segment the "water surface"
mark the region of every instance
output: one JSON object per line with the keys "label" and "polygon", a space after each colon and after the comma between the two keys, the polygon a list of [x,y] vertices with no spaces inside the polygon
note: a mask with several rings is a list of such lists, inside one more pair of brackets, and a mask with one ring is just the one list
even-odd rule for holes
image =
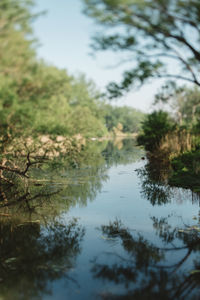
{"label": "water surface", "polygon": [[33,195],[31,200],[14,207],[4,209],[3,213],[11,214],[13,217],[1,217],[0,230],[1,237],[0,244],[1,263],[0,268],[0,299],[73,299],[153,299],[200,299],[199,293],[200,279],[200,237],[198,229],[199,219],[199,197],[190,191],[176,188],[172,188],[150,176],[147,159],[141,159],[144,155],[143,149],[137,147],[132,139],[118,142],[106,142],[102,143],[91,141],[87,155],[77,166],[61,165],[47,167],[42,170],[35,170],[39,183],[33,185],[29,194]]}

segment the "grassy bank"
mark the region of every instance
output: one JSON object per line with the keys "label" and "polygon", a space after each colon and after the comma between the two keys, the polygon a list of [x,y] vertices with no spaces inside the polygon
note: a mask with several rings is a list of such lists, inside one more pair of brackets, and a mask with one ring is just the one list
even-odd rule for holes
{"label": "grassy bank", "polygon": [[195,192],[200,192],[200,154],[199,132],[197,129],[197,124],[185,126],[181,126],[171,118],[167,112],[157,111],[147,116],[147,117],[142,126],[142,133],[139,135],[138,140],[139,144],[143,145],[148,152],[151,168],[156,165],[160,165],[156,169],[166,170],[163,182],[167,182],[171,186],[180,187],[190,189]]}

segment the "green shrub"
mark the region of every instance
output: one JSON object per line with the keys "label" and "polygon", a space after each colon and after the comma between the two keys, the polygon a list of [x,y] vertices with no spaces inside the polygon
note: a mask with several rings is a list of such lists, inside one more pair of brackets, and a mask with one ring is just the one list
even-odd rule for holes
{"label": "green shrub", "polygon": [[146,150],[151,151],[156,150],[159,146],[160,143],[162,139],[168,132],[172,131],[174,125],[170,119],[168,113],[161,111],[154,111],[154,112],[148,115],[146,119],[142,123],[142,134],[139,135],[137,140],[139,145],[143,145],[144,146]]}

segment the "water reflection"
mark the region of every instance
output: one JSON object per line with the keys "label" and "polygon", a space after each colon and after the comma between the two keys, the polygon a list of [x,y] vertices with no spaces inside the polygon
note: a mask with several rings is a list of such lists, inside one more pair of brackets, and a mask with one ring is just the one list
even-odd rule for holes
{"label": "water reflection", "polygon": [[112,141],[108,141],[107,145],[103,151],[102,150],[102,154],[108,167],[112,167],[113,165],[117,165],[121,164],[126,165],[136,161],[141,158],[141,157],[144,153],[142,150],[137,147],[136,146],[136,142],[134,139],[130,138],[131,139],[120,139]]}
{"label": "water reflection", "polygon": [[[120,140],[120,144],[109,141],[88,143],[83,151],[79,153],[76,157],[60,157],[53,160],[46,161],[38,166],[29,170],[29,178],[14,178],[11,185],[9,182],[0,182],[0,208],[3,213],[8,213],[8,208],[10,213],[14,214],[18,211],[23,211],[32,215],[37,215],[44,211],[48,214],[58,215],[63,212],[77,205],[86,206],[89,201],[93,201],[101,190],[104,183],[109,179],[108,174],[108,169],[117,164],[127,164],[136,160],[141,157],[142,151],[135,147],[135,140],[130,139],[126,140]],[[4,172],[4,176],[11,176],[11,174]],[[73,166],[71,165],[73,160]]]}
{"label": "water reflection", "polygon": [[73,281],[77,286],[76,278],[70,277],[67,273],[76,265],[76,259],[81,250],[81,244],[84,234],[84,229],[78,224],[77,220],[71,220],[67,225],[58,220],[49,224],[45,227],[40,225],[40,220],[20,223],[20,219],[3,222],[0,225],[0,255],[1,259],[0,264],[0,294],[3,299],[42,299],[43,295],[51,293],[51,287],[49,283],[63,277],[68,281]]}
{"label": "water reflection", "polygon": [[[183,267],[187,260],[192,257],[192,254],[200,250],[199,235],[199,230],[192,228],[179,229],[170,225],[170,220],[152,218],[153,225],[160,239],[157,243],[151,241],[137,233],[133,233],[118,220],[113,222],[108,225],[103,225],[100,230],[108,243],[112,243],[118,241],[122,247],[123,251],[119,251],[119,246],[117,252],[105,253],[105,256],[109,256],[110,263],[103,263],[100,258],[94,260],[92,270],[93,275],[96,279],[110,282],[111,285],[119,286],[120,293],[105,292],[99,296],[103,299],[164,299],[168,300],[181,299],[199,299],[200,285],[200,265],[198,259],[192,258],[193,271],[189,272],[185,272]],[[174,263],[171,257],[175,252],[179,252],[175,254],[178,259]],[[103,261],[107,261],[104,256]]]}
{"label": "water reflection", "polygon": [[[190,191],[172,188],[167,183],[170,170],[166,165],[152,160],[135,162],[144,155],[142,150],[136,147],[134,140],[106,141],[102,143],[95,141],[86,145],[84,151],[74,158],[73,165],[68,157],[61,157],[31,170],[29,177],[19,181],[14,187],[6,183],[0,185],[0,299],[67,299],[99,299],[136,299],[191,300],[199,299],[200,275],[200,239],[199,216],[190,222],[199,206],[192,203],[199,199],[193,194],[191,198]],[[140,181],[134,171],[144,163],[147,164],[138,172]],[[77,218],[69,221],[69,214]],[[100,230],[95,230],[103,223]],[[125,226],[120,220],[127,222]],[[108,224],[110,219],[115,221]],[[100,193],[103,189],[107,193]]]}
{"label": "water reflection", "polygon": [[65,291],[71,286],[79,290],[79,283],[72,271],[76,266],[77,258],[81,255],[83,239],[85,235],[85,228],[75,219],[66,221],[66,214],[73,206],[86,207],[90,201],[94,201],[104,184],[109,179],[108,174],[109,167],[119,164],[127,164],[135,161],[142,156],[143,151],[133,147],[136,142],[129,140],[114,144],[108,141],[103,142],[90,142],[74,161],[73,166],[69,157],[61,157],[57,159],[48,161],[33,168],[29,172],[29,177],[17,177],[4,171],[3,176],[13,180],[0,182],[0,299],[42,299],[53,294],[53,284],[65,279]]}
{"label": "water reflection", "polygon": [[169,185],[168,181],[171,171],[170,165],[168,160],[164,157],[157,157],[147,156],[147,160],[145,166],[142,168],[137,170],[138,175],[141,181],[141,193],[143,197],[149,201],[153,205],[162,205],[170,202],[174,198],[179,202],[178,198],[173,196],[176,195],[181,191],[181,195],[182,201],[184,201],[183,196],[187,199],[191,199],[193,203],[195,202],[200,203],[200,195],[190,190],[182,190],[175,187]]}

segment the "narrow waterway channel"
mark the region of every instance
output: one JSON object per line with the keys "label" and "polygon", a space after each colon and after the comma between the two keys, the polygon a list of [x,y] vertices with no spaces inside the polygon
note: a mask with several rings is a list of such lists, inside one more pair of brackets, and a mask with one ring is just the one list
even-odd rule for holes
{"label": "narrow waterway channel", "polygon": [[[58,300],[71,299],[128,299],[153,300],[200,299],[200,235],[198,230],[199,218],[199,197],[188,190],[173,188],[151,180],[150,175],[145,171],[146,159],[142,159],[144,151],[135,145],[132,139],[118,142],[103,142],[91,141],[92,150],[88,158],[83,160],[80,165],[72,168],[56,168],[50,173],[49,169],[38,171],[38,178],[44,178],[49,181],[44,188],[55,191],[54,197],[46,197],[45,202],[41,196],[31,202],[26,208],[22,205],[16,208],[9,208],[8,214],[13,209],[13,216],[9,218],[1,217],[0,233],[1,237],[0,246],[1,261],[0,270],[0,300],[54,299]],[[38,183],[32,191],[37,194],[37,189],[41,188]]]}

